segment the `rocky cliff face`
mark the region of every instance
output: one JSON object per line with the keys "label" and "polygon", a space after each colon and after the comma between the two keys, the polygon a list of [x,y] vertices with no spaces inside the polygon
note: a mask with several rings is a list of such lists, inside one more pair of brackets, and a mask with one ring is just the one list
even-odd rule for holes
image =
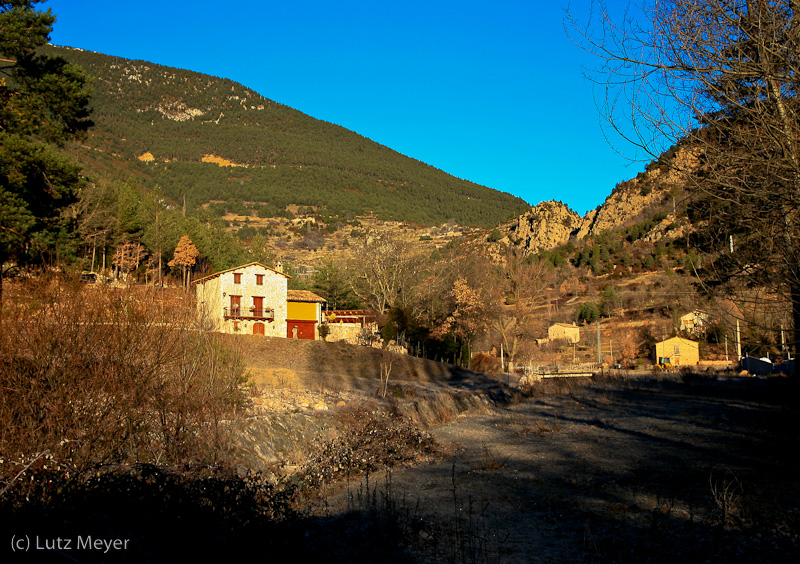
{"label": "rocky cliff face", "polygon": [[582,218],[575,212],[563,203],[556,201],[548,201],[536,205],[532,209],[515,220],[501,227],[505,235],[499,242],[508,245],[515,245],[521,248],[526,255],[553,248],[567,242],[574,231],[582,225]]}
{"label": "rocky cliff face", "polygon": [[[589,212],[582,218],[564,204],[556,201],[542,202],[512,222],[503,225],[500,229],[504,236],[499,243],[520,248],[524,255],[552,249],[569,241],[571,237],[578,240],[609,230],[629,225],[650,213],[654,214],[658,211],[673,211],[673,195],[681,192],[682,182],[680,171],[695,168],[699,162],[695,152],[680,148],[669,156],[669,167],[664,163],[653,165],[648,171],[640,173],[637,177],[618,184],[601,206]],[[685,235],[687,227],[677,230],[665,228],[681,221],[675,216],[671,215],[657,226],[648,240],[654,241],[664,238]]]}
{"label": "rocky cliff face", "polygon": [[619,184],[606,199],[602,206],[588,213],[576,235],[579,239],[621,226],[644,212],[668,205],[673,189],[682,187],[681,171],[696,168],[699,162],[695,152],[687,149],[678,149],[670,159],[669,166],[660,167],[656,166],[632,179]]}
{"label": "rocky cliff face", "polygon": [[665,191],[661,189],[654,189],[646,175],[644,179],[635,178],[620,184],[606,199],[602,206],[587,213],[582,222],[576,234],[579,239],[621,226],[649,208],[654,207],[663,203]]}

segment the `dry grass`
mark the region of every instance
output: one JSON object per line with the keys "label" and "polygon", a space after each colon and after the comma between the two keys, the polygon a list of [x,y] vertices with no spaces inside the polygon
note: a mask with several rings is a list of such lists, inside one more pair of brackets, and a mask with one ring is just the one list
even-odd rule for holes
{"label": "dry grass", "polygon": [[228,439],[223,421],[239,414],[244,407],[243,366],[238,356],[212,337],[196,329],[192,309],[165,307],[153,288],[149,291],[86,287],[65,278],[44,278],[27,283],[16,299],[9,299],[4,305],[0,345],[0,449],[6,462],[0,470],[5,477],[10,470],[44,458],[74,474],[102,465],[135,462],[162,464],[218,461],[226,456]]}

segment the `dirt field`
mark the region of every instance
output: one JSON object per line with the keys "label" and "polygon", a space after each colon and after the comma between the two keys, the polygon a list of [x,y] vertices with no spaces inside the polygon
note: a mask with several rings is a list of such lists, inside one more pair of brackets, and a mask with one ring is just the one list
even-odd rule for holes
{"label": "dirt field", "polygon": [[[544,381],[524,401],[485,412],[466,412],[450,423],[430,428],[441,452],[434,463],[394,470],[332,489],[319,516],[326,524],[354,514],[381,515],[398,524],[404,534],[385,542],[397,561],[442,562],[800,562],[800,485],[794,465],[798,446],[798,412],[786,402],[797,395],[786,380],[673,375],[656,378],[651,375],[601,381],[583,379]],[[256,381],[265,390],[289,390],[289,395],[315,390],[343,398],[348,404],[360,395],[376,396],[382,351],[337,344],[256,338],[237,341]],[[407,356],[394,361],[392,383],[440,390],[469,388],[478,379],[467,371]],[[381,562],[381,552],[372,561]]]}
{"label": "dirt field", "polygon": [[582,382],[549,382],[530,399],[489,414],[470,414],[431,430],[444,453],[435,464],[393,470],[390,475],[371,476],[371,486],[363,482],[346,485],[327,499],[329,517],[380,506],[405,522],[405,541],[390,550],[421,562],[781,562],[800,562],[800,483],[797,478],[798,426],[797,411],[784,406],[788,382],[738,379],[657,381],[650,380],[612,383]]}

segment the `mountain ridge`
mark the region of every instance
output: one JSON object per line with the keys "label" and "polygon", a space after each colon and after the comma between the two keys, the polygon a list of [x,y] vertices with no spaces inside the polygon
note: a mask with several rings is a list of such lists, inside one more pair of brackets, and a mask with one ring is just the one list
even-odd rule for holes
{"label": "mountain ridge", "polygon": [[[90,173],[119,170],[152,187],[158,186],[170,200],[186,203],[189,213],[211,200],[236,199],[261,202],[283,208],[291,204],[325,207],[333,214],[358,214],[371,212],[383,218],[435,225],[452,218],[464,225],[492,226],[523,212],[530,206],[518,197],[461,179],[337,125],[314,118],[265,97],[237,82],[196,72],[50,44],[47,48],[84,68],[94,81],[93,114],[96,125],[78,155]],[[211,172],[202,161],[205,154],[248,166]],[[154,157],[148,162],[139,161],[139,157],[148,153]]]}

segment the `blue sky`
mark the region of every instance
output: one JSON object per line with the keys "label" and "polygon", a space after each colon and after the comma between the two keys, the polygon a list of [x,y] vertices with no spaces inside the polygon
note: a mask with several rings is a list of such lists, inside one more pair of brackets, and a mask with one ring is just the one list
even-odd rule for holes
{"label": "blue sky", "polygon": [[[564,31],[565,3],[492,0],[409,0],[393,3],[357,0],[208,1],[172,2],[145,0],[49,0],[39,8],[50,7],[58,19],[50,39],[53,43],[230,78],[271,99],[328,122],[335,123],[453,175],[519,196],[531,204],[553,199],[561,200],[582,214],[600,204],[619,181],[634,177],[644,165],[630,160],[633,148],[619,155],[604,138],[591,84],[582,74],[582,66],[597,62],[570,41]],[[571,10],[584,21],[588,15],[589,0],[573,0]]]}

